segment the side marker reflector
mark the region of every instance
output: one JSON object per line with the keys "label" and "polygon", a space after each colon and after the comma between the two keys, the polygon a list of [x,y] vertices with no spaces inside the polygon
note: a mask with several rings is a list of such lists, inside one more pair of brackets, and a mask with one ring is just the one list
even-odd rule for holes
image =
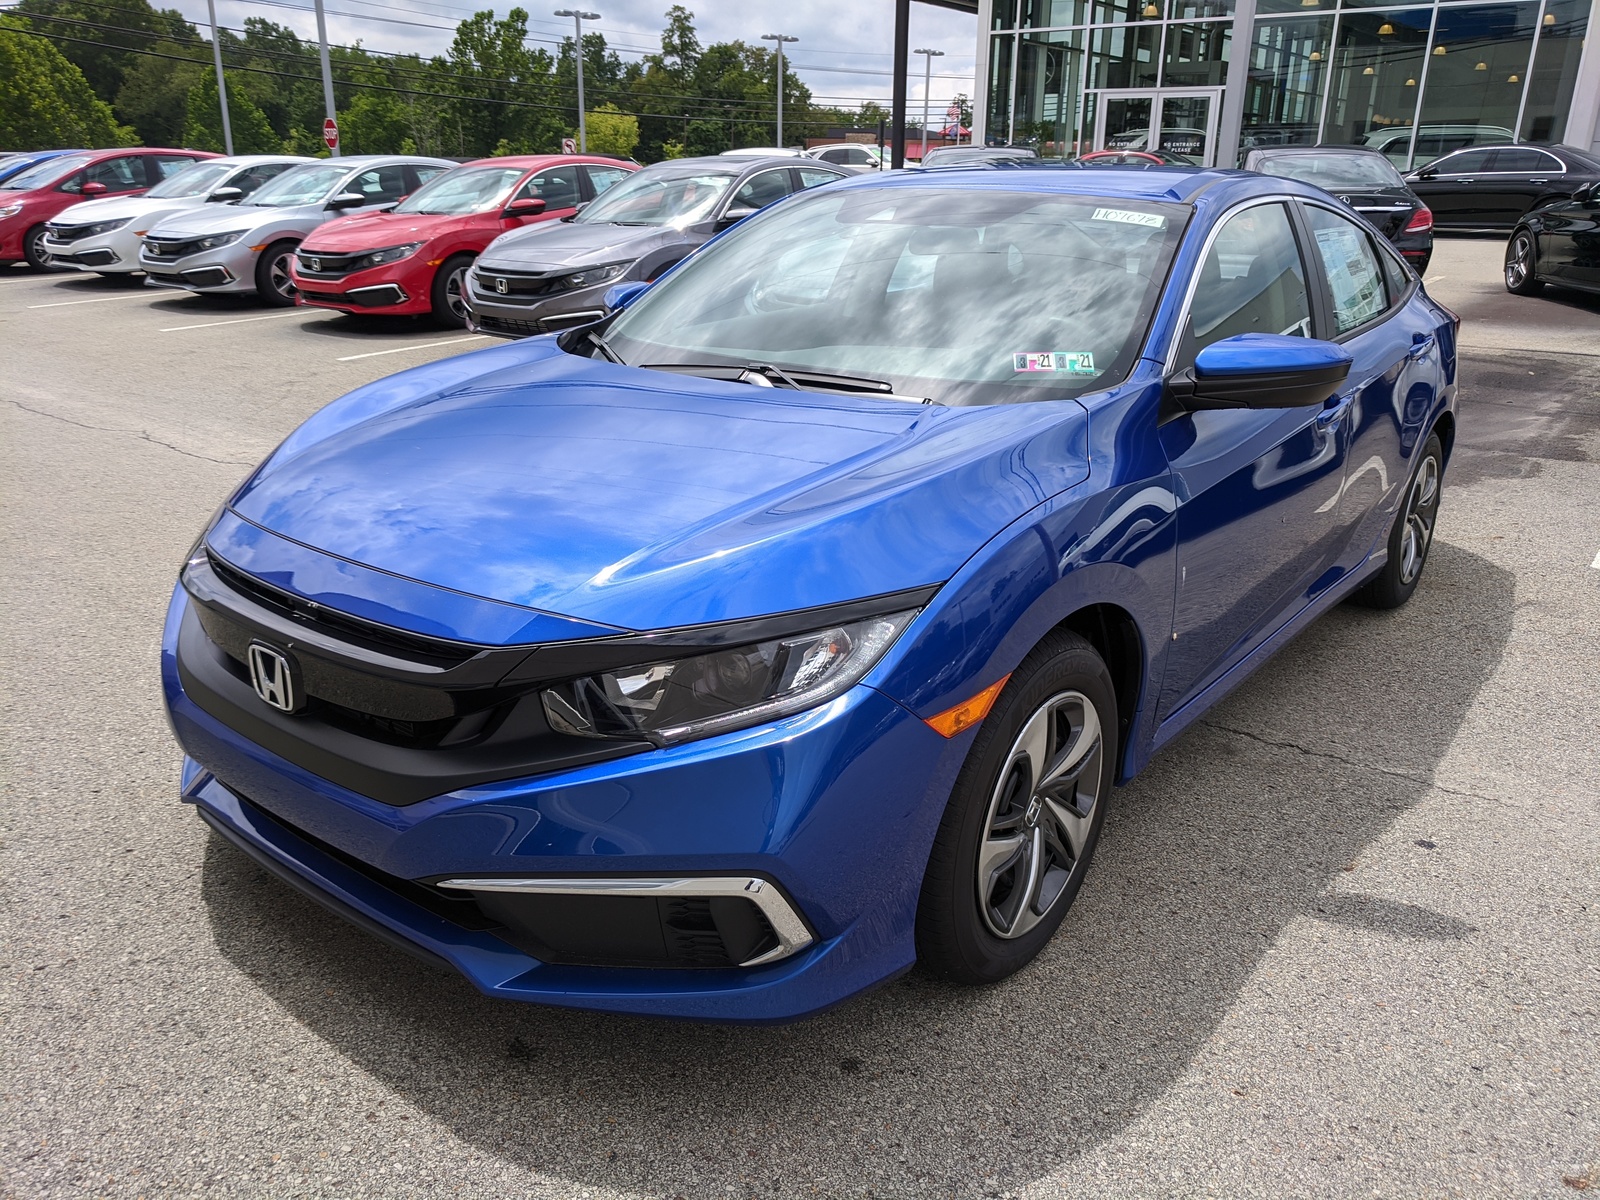
{"label": "side marker reflector", "polygon": [[988,714],[1010,677],[1008,674],[966,701],[930,718],[925,718],[925,723],[946,738],[951,738],[982,721]]}

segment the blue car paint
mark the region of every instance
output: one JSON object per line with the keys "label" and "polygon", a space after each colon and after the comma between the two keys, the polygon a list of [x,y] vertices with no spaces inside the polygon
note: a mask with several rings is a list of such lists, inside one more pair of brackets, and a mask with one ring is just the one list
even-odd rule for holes
{"label": "blue car paint", "polygon": [[[1093,174],[994,172],[849,181],[835,187],[1019,187],[1190,202],[1194,212],[1138,364],[1116,387],[1076,400],[957,410],[768,390],[634,370],[564,355],[547,338],[509,344],[380,380],[325,408],[290,437],[242,488],[208,541],[247,571],[277,565],[279,586],[421,632],[448,628],[487,644],[519,644],[533,627],[552,640],[597,627],[644,630],[778,612],[938,582],[944,586],[861,684],[827,706],[765,726],[542,777],[484,784],[397,809],[337,787],[252,744],[195,707],[178,681],[173,645],[188,598],[175,590],[162,663],[169,714],[186,752],[185,797],[301,877],[452,963],[486,993],[549,1003],[716,1020],[782,1021],[831,1005],[911,964],[916,898],[937,822],[974,731],[943,740],[922,721],[1008,674],[1049,629],[1094,605],[1127,616],[1138,630],[1137,695],[1128,699],[1119,780],[1125,779],[1287,639],[1382,566],[1388,529],[1427,431],[1452,428],[1456,363],[1452,319],[1420,290],[1385,322],[1342,343],[1354,362],[1346,386],[1322,408],[1194,413],[1161,423],[1167,355],[1205,234],[1232,205],[1265,193],[1318,197],[1314,189],[1229,171],[1104,171]],[[819,937],[791,960],[739,973],[549,967],[483,934],[465,935],[338,863],[288,826],[404,879],[485,873],[752,871],[778,882]],[[516,519],[548,506],[580,533],[552,548],[549,527]],[[288,825],[242,808],[214,771]],[[474,466],[482,462],[516,501],[502,505]],[[643,471],[653,488],[623,493],[624,483]],[[586,424],[573,397],[598,405]],[[388,484],[401,471],[417,489]]]}
{"label": "blue car paint", "polygon": [[0,184],[40,163],[70,154],[87,153],[87,151],[73,150],[54,150],[21,153],[14,158],[0,164]]}

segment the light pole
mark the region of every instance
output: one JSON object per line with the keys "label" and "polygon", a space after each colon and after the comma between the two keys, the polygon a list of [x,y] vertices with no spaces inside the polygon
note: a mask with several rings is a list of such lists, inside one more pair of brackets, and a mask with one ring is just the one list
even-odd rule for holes
{"label": "light pole", "polygon": [[[336,114],[324,13],[322,0],[315,0],[315,9],[320,48],[320,63],[325,101],[326,120],[333,123],[336,130]],[[330,147],[330,155],[336,157],[341,154],[338,138]]]}
{"label": "light pole", "polygon": [[584,98],[582,26],[583,20],[599,20],[601,14],[579,10],[556,10],[553,15],[560,17],[573,17],[575,24],[575,51],[578,115],[579,149],[581,153],[587,153],[585,103]]}
{"label": "light pole", "polygon": [[225,152],[231,156],[233,152],[233,145],[230,119],[218,29],[216,21],[214,0],[207,0],[211,26],[215,65],[220,103]]}
{"label": "light pole", "polygon": [[777,146],[781,148],[783,140],[784,45],[786,43],[798,42],[798,37],[779,33],[762,35],[760,39],[777,42]]}
{"label": "light pole", "polygon": [[944,52],[932,49],[920,48],[913,52],[925,56],[924,105],[921,140],[921,157],[925,159],[928,149],[928,127],[930,107],[931,67],[931,58],[944,56]]}

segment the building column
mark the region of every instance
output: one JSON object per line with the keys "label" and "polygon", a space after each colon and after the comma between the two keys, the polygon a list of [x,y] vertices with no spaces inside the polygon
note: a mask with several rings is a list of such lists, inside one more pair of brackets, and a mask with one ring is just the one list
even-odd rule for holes
{"label": "building column", "polygon": [[994,0],[979,0],[977,19],[977,48],[975,62],[975,76],[972,103],[973,115],[970,140],[973,145],[985,144],[990,81],[989,77],[990,33]]}
{"label": "building column", "polygon": [[1592,0],[1563,142],[1570,145],[1600,151],[1600,0]]}
{"label": "building column", "polygon": [[1233,168],[1238,160],[1256,6],[1256,0],[1237,0],[1231,35],[1230,54],[1217,136],[1216,166]]}

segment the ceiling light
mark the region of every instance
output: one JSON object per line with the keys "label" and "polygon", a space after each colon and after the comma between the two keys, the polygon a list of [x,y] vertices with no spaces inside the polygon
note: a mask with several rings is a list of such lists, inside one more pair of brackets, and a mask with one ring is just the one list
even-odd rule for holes
{"label": "ceiling light", "polygon": [[1321,62],[1323,57],[1320,51],[1313,51],[1309,56],[1309,60],[1312,62]]}
{"label": "ceiling light", "polygon": [[1507,83],[1512,84],[1516,84],[1520,83],[1520,79],[1517,74],[1513,74],[1508,77]]}
{"label": "ceiling light", "polygon": [[1363,76],[1373,76],[1375,73],[1374,67],[1368,66],[1362,72]]}
{"label": "ceiling light", "polygon": [[1433,51],[1434,56],[1444,56],[1446,53],[1446,47],[1443,45],[1438,45]]}
{"label": "ceiling light", "polygon": [[1390,24],[1386,22],[1379,27],[1377,31],[1379,36],[1390,36],[1394,34],[1394,27]]}
{"label": "ceiling light", "polygon": [[1554,13],[1546,13],[1543,19],[1543,24],[1546,26],[1552,26],[1556,24],[1556,17]]}
{"label": "ceiling light", "polygon": [[1148,3],[1143,10],[1143,16],[1150,18],[1158,17],[1160,13],[1158,6],[1154,3]]}
{"label": "ceiling light", "polygon": [[1488,71],[1487,62],[1481,61],[1476,64],[1474,69],[1478,71]]}
{"label": "ceiling light", "polygon": [[1416,82],[1415,78],[1407,78],[1405,81],[1404,86],[1409,87],[1416,87]]}

